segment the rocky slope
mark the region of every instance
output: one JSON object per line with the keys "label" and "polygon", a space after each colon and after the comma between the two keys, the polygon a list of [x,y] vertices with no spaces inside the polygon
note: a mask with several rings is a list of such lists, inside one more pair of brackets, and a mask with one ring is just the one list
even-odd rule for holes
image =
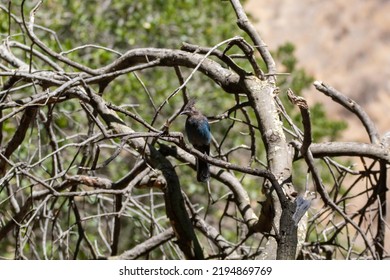
{"label": "rocky slope", "polygon": [[[246,10],[250,12],[253,18],[258,20],[255,24],[264,40],[271,50],[288,41],[293,43],[296,47],[296,54],[300,64],[318,80],[324,81],[358,102],[374,120],[381,135],[390,129],[390,124],[386,116],[390,109],[390,1],[384,0],[330,0],[326,1],[318,0],[275,0],[271,1],[261,0],[249,0],[246,5]],[[369,141],[361,126],[354,116],[318,92],[313,88],[305,92],[306,98],[311,102],[320,101],[327,104],[329,115],[339,118],[348,118],[349,126],[348,132],[344,135],[344,140],[356,140]]]}

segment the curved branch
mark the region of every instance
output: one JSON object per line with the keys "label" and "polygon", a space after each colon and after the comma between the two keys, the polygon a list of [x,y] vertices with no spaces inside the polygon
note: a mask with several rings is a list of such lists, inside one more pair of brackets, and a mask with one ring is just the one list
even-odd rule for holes
{"label": "curved branch", "polygon": [[117,256],[111,256],[106,259],[115,260],[131,260],[136,259],[150,252],[159,246],[163,244],[171,239],[175,236],[175,234],[172,228],[170,228],[152,237],[131,249],[126,251],[121,254]]}
{"label": "curved branch", "polygon": [[[27,131],[30,126],[31,122],[34,120],[37,113],[38,109],[37,107],[30,107],[25,110],[18,127],[15,132],[11,140],[9,141],[4,150],[4,154],[3,156],[8,159],[17,148],[21,145],[24,140],[26,136]],[[0,176],[3,176],[5,171],[6,162],[4,159],[0,159]]]}
{"label": "curved branch", "polygon": [[26,30],[27,34],[34,44],[35,44],[41,48],[44,52],[62,62],[77,69],[86,73],[92,74],[96,74],[96,71],[84,65],[71,60],[66,57],[62,56],[62,55],[57,53],[48,47],[35,35],[33,30],[34,24],[34,17],[35,13],[39,7],[41,5],[42,1],[38,2],[38,4],[34,7],[30,13],[30,21],[27,25],[27,23],[24,16],[24,8],[25,0],[23,0],[21,6],[21,8],[22,22]]}
{"label": "curved branch", "polygon": [[316,89],[328,96],[348,110],[353,113],[357,116],[364,126],[370,138],[371,143],[375,144],[379,144],[379,134],[374,123],[365,111],[353,100],[343,94],[332,87],[325,84],[325,83],[318,81],[314,81],[314,85]]}
{"label": "curved branch", "polygon": [[240,80],[239,75],[223,67],[218,63],[199,54],[194,54],[179,50],[150,48],[142,48],[138,49],[134,49],[127,52],[121,57],[110,64],[97,70],[98,74],[108,73],[127,68],[140,63],[145,63],[159,59],[158,66],[166,66],[173,67],[182,66],[190,68],[196,68],[199,64],[199,71],[209,77],[222,87],[227,93],[235,93],[244,91],[239,84]]}
{"label": "curved branch", "polygon": [[[230,163],[224,161],[207,157],[207,161],[213,165],[210,168],[210,172],[212,176],[227,186],[232,192],[238,208],[245,222],[249,228],[253,227],[258,220],[250,204],[250,201],[247,193],[242,185],[237,178],[228,172],[224,172],[222,168],[226,168],[226,166],[223,166]],[[188,147],[174,147],[170,148],[164,145],[160,145],[160,151],[165,155],[169,155],[174,157],[182,162],[189,162],[192,168],[196,168],[195,158],[188,153],[193,153],[198,157],[204,155],[196,150]],[[231,170],[237,170],[236,167],[239,168],[241,167],[235,165],[231,165]],[[258,176],[260,174],[252,174]]]}
{"label": "curved branch", "polygon": [[322,143],[315,143],[311,144],[310,148],[312,153],[314,157],[322,157],[326,156],[333,157],[347,156],[360,157],[367,157],[373,159],[380,159],[390,163],[390,153],[385,149],[379,145],[363,143],[353,142],[326,142]]}

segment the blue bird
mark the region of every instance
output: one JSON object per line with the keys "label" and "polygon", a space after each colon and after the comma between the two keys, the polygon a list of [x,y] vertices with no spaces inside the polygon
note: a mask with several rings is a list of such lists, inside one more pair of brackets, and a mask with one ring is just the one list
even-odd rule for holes
{"label": "blue bird", "polygon": [[[210,147],[211,137],[210,126],[208,120],[200,111],[195,108],[195,100],[190,99],[180,114],[183,115],[187,115],[187,119],[185,124],[185,128],[188,139],[195,149],[203,153],[210,154]],[[202,182],[207,182],[210,178],[209,164],[201,159],[197,158],[196,162],[197,168],[197,181]]]}

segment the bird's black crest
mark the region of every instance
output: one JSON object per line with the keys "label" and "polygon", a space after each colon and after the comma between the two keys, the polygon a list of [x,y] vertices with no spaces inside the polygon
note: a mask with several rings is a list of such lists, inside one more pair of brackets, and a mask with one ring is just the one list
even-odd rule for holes
{"label": "bird's black crest", "polygon": [[189,109],[194,107],[196,102],[196,99],[195,98],[191,98],[191,100],[190,98],[185,106],[184,105],[183,111],[185,111],[189,110]]}

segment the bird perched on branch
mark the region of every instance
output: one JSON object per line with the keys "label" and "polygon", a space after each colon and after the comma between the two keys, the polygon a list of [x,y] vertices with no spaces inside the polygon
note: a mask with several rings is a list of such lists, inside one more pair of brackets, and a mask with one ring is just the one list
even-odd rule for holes
{"label": "bird perched on branch", "polygon": [[[208,119],[200,111],[195,108],[195,99],[190,99],[180,114],[188,116],[186,121],[185,128],[188,139],[195,149],[205,154],[209,155],[210,151],[211,134]],[[210,177],[209,164],[203,160],[198,157],[196,161],[197,169],[197,180],[200,182],[207,182]]]}

